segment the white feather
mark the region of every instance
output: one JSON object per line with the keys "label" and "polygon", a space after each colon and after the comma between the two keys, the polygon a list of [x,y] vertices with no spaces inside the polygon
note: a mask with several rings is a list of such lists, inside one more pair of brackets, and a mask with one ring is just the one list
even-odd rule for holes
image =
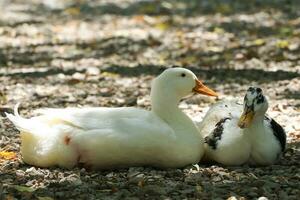
{"label": "white feather", "polygon": [[[273,164],[277,159],[281,152],[281,147],[279,141],[274,135],[273,131],[270,124],[264,117],[266,109],[257,110],[251,125],[248,128],[242,129],[238,126],[238,121],[243,111],[243,105],[234,100],[229,101],[225,100],[217,103],[210,108],[202,121],[198,126],[203,137],[211,136],[219,121],[225,118],[229,118],[223,124],[222,136],[216,140],[216,149],[206,143],[205,146],[205,155],[206,159],[215,161],[225,165],[240,165],[248,162],[255,165],[266,165]],[[268,106],[267,100],[265,100],[264,107]]]}
{"label": "white feather", "polygon": [[[190,93],[195,85],[195,80],[196,76],[190,71],[182,68],[173,68],[167,70],[155,79],[152,86],[151,93],[152,111],[148,111],[136,108],[122,107],[124,108],[76,108],[54,109],[41,109],[37,111],[40,115],[29,119],[25,119],[19,116],[16,111],[15,115],[7,114],[7,116],[21,132],[21,136],[22,144],[21,151],[24,161],[29,164],[46,167],[56,165],[64,167],[72,167],[79,163],[96,168],[114,168],[126,166],[149,165],[159,167],[180,167],[190,164],[197,163],[201,158],[203,154],[203,139],[199,134],[198,130],[193,121],[186,116],[178,107],[179,100]],[[180,79],[182,73],[187,75]]]}

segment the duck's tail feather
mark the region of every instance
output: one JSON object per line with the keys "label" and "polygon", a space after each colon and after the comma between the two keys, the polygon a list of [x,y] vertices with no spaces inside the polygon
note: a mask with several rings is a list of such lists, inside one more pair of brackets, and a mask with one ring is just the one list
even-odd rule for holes
{"label": "duck's tail feather", "polygon": [[8,119],[15,125],[18,130],[25,132],[31,132],[34,126],[33,127],[34,123],[29,119],[23,118],[24,117],[20,116],[18,110],[20,103],[17,103],[14,108],[14,114],[6,113],[5,114]]}
{"label": "duck's tail feather", "polygon": [[18,102],[14,107],[14,115],[20,117],[18,110],[19,110],[20,102]]}

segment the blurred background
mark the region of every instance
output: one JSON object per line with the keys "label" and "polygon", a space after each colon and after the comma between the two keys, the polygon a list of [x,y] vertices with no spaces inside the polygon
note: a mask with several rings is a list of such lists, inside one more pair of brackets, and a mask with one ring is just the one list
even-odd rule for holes
{"label": "blurred background", "polygon": [[[39,106],[45,103],[49,106],[54,106],[71,104],[124,105],[144,105],[143,96],[148,95],[150,80],[164,69],[174,65],[190,68],[206,83],[222,94],[235,96],[251,85],[260,85],[272,98],[284,100],[299,109],[299,96],[300,86],[299,82],[300,64],[300,1],[282,0],[256,0],[250,1],[228,0],[167,0],[163,1],[157,0],[0,0],[0,80],[4,83],[0,87],[2,94],[2,104],[11,104],[21,100]],[[142,87],[142,92],[137,91],[135,87]],[[47,97],[48,101],[34,101],[42,99]],[[100,102],[99,97],[103,97]]]}
{"label": "blurred background", "polygon": [[80,65],[102,67],[109,65],[132,67],[139,65],[158,65],[201,66],[205,68],[216,67],[236,69],[246,68],[270,70],[285,69],[289,68],[294,71],[299,71],[299,42],[300,28],[299,9],[300,2],[289,0],[256,0],[250,1],[228,0],[167,0],[163,1],[157,0],[1,0],[0,30],[1,42],[1,67],[12,67],[32,65],[39,67],[47,65],[52,67],[65,66],[69,65],[76,66]]}

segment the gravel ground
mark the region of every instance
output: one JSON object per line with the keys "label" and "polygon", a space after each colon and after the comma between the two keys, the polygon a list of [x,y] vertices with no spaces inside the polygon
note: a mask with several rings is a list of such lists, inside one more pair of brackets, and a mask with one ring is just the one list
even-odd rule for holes
{"label": "gravel ground", "polygon": [[[257,0],[247,3],[231,0],[175,1],[93,0],[26,0],[2,0],[0,5],[0,112],[9,111],[18,102],[22,102],[20,111],[23,116],[32,116],[32,110],[41,107],[90,106],[135,106],[149,109],[150,81],[165,68],[174,65],[186,67],[195,72],[200,79],[221,94],[221,98],[242,97],[246,89],[251,85],[260,86],[271,101],[268,114],[284,126],[288,136],[288,147],[283,157],[277,164],[266,167],[241,166],[237,167],[227,167],[216,164],[207,164],[201,163],[180,169],[161,170],[148,167],[136,167],[127,169],[103,171],[87,171],[81,168],[69,170],[57,168],[42,169],[23,164],[20,153],[20,140],[18,132],[5,118],[0,118],[0,151],[11,151],[17,153],[17,158],[10,160],[0,158],[0,199],[36,199],[40,200],[63,199],[254,199],[261,197],[272,199],[299,199],[300,193],[300,75],[300,15],[298,1],[278,0]],[[181,108],[196,121],[200,121],[210,105],[216,101],[212,98],[196,95],[182,101]]]}

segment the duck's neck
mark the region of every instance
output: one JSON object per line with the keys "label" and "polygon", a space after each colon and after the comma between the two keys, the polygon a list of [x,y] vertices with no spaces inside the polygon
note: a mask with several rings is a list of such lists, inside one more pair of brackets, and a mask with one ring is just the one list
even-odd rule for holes
{"label": "duck's neck", "polygon": [[246,130],[245,128],[246,133],[249,132],[251,136],[256,137],[260,135],[261,137],[264,132],[265,127],[264,126],[264,114],[261,114],[254,116],[253,120],[249,127]]}
{"label": "duck's neck", "polygon": [[175,132],[175,133],[179,135],[183,134],[187,135],[188,134],[200,136],[200,135],[197,128],[192,120],[183,112],[178,108],[178,105],[180,101],[180,98],[179,98],[173,94],[169,93],[162,88],[159,91],[155,90],[151,91],[151,96],[152,112],[153,112],[169,125]]}

